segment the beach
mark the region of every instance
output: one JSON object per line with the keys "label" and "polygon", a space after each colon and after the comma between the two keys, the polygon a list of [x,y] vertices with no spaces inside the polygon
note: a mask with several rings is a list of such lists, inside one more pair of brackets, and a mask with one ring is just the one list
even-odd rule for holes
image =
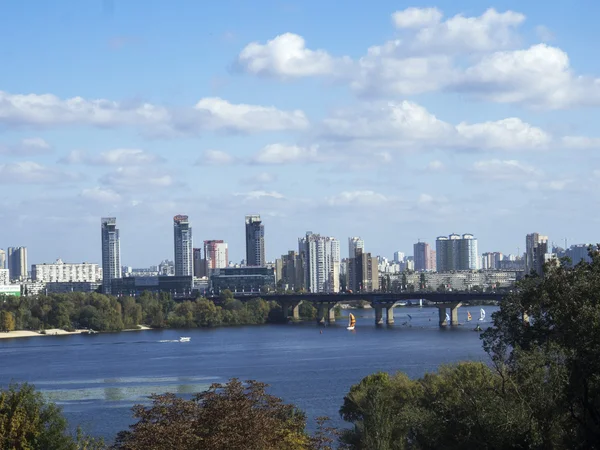
{"label": "beach", "polygon": [[[33,337],[58,336],[63,335],[79,334],[89,331],[85,329],[71,331],[67,331],[60,329],[46,329],[44,335],[37,331],[21,330],[12,331],[8,332],[0,332],[0,339],[16,338]],[[148,330],[151,328],[143,325],[140,325],[138,329],[128,329],[122,331],[139,331]]]}

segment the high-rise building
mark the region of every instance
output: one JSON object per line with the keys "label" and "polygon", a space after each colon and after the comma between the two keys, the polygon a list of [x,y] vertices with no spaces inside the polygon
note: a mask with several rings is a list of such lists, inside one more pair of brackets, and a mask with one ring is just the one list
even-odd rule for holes
{"label": "high-rise building", "polygon": [[404,262],[405,257],[405,253],[400,251],[396,251],[398,252],[394,252],[394,260],[397,264],[398,263]]}
{"label": "high-rise building", "polygon": [[193,276],[193,247],[192,230],[187,215],[177,215],[173,217],[174,233],[174,254],[175,276]]}
{"label": "high-rise building", "polygon": [[479,266],[477,239],[472,234],[465,234],[461,236],[453,233],[447,237],[441,236],[436,239],[436,271],[441,272],[471,270],[477,270]]}
{"label": "high-rise building", "polygon": [[543,266],[546,259],[546,255],[548,252],[548,236],[543,236],[536,232],[526,235],[525,269],[526,275],[533,271],[539,275],[543,275]]}
{"label": "high-rise building", "polygon": [[7,247],[7,261],[8,265],[9,273],[11,280],[24,280],[28,278],[27,251],[27,247]]}
{"label": "high-rise building", "polygon": [[306,238],[299,238],[299,252],[304,261],[304,280],[307,290],[314,293],[326,292],[330,293],[335,292],[339,292],[340,276],[340,250],[339,241],[332,237],[326,237],[310,232],[306,232]]}
{"label": "high-rise building", "polygon": [[414,264],[414,270],[420,272],[426,271],[430,271],[434,270],[431,263],[431,249],[429,243],[419,242],[414,244],[413,248]]}
{"label": "high-rise building", "polygon": [[193,257],[194,277],[202,278],[207,276],[206,271],[206,262],[204,258],[202,258],[202,248],[193,248]]}
{"label": "high-rise building", "polygon": [[499,270],[501,265],[500,262],[504,260],[504,255],[500,252],[486,252],[481,255],[481,263],[480,267],[484,270]]}
{"label": "high-rise building", "polygon": [[9,275],[9,271],[8,269],[0,268],[0,286],[9,285],[10,283]]}
{"label": "high-rise building", "polygon": [[354,257],[349,259],[348,264],[348,288],[355,292],[371,292],[379,290],[379,278],[378,261],[377,257],[372,257],[370,253],[364,253],[362,248],[357,249]]}
{"label": "high-rise building", "polygon": [[208,240],[204,242],[204,252],[206,263],[206,270],[207,276],[210,276],[210,271],[216,269],[228,267],[228,245],[222,240]]}
{"label": "high-rise building", "polygon": [[359,237],[351,237],[348,239],[349,245],[349,254],[348,258],[354,258],[357,250],[360,249],[364,252],[364,241]]}
{"label": "high-rise building", "polygon": [[119,231],[116,227],[116,217],[106,217],[101,219],[102,262],[103,286],[103,293],[107,294],[111,294],[111,280],[122,278],[121,266],[120,247],[120,236]]}
{"label": "high-rise building", "polygon": [[429,270],[433,272],[437,271],[436,251],[432,249],[430,249],[428,256],[429,260],[428,264]]}
{"label": "high-rise building", "polygon": [[0,249],[0,269],[5,269],[6,267],[6,252],[2,249]]}
{"label": "high-rise building", "polygon": [[266,266],[264,235],[264,226],[259,215],[247,215],[245,218],[246,242],[246,266]]}

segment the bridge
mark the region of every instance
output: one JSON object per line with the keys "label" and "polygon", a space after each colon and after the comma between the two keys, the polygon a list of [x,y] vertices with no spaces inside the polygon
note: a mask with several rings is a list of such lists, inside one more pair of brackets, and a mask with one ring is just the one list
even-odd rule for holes
{"label": "bridge", "polygon": [[[315,304],[318,310],[317,319],[318,323],[329,323],[335,321],[335,306],[341,303],[360,300],[367,301],[375,311],[375,325],[384,325],[383,311],[386,311],[385,323],[391,326],[394,322],[394,308],[399,302],[413,300],[425,300],[436,305],[439,311],[439,326],[458,325],[458,309],[463,303],[477,301],[501,301],[506,294],[500,293],[432,292],[416,292],[386,293],[376,292],[354,293],[293,293],[289,294],[281,293],[241,293],[233,292],[234,298],[244,301],[259,297],[267,301],[277,301],[282,307],[284,317],[296,320],[300,320],[299,307],[304,300]],[[221,296],[209,295],[205,297],[217,303],[221,302]],[[448,308],[450,311],[450,323],[447,323],[446,316]],[[185,299],[177,297],[177,301]],[[186,299],[191,299],[188,295]]]}

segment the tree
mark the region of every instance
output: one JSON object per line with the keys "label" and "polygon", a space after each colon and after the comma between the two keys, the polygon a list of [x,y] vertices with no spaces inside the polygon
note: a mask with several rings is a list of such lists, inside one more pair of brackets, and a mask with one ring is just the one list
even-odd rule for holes
{"label": "tree", "polygon": [[[79,448],[76,441],[68,433],[66,420],[57,406],[51,403],[47,403],[39,392],[36,392],[33,386],[28,384],[12,384],[5,390],[0,390],[0,449],[15,450],[25,449],[34,450],[74,450]],[[80,434],[79,443],[90,441]]]}
{"label": "tree", "polygon": [[305,415],[292,405],[284,404],[282,400],[266,393],[266,385],[255,381],[243,383],[236,379],[232,379],[226,384],[213,384],[208,391],[196,395],[190,400],[181,399],[172,394],[152,395],[153,404],[149,407],[138,405],[134,407],[134,417],[139,420],[127,430],[118,434],[114,448],[124,450],[160,450],[170,448],[179,450],[196,449],[227,450],[293,450],[308,449],[311,443],[309,436],[305,432]]}
{"label": "tree", "polygon": [[426,278],[424,273],[421,273],[420,276],[420,284],[419,289],[421,290],[425,290],[426,288]]}
{"label": "tree", "polygon": [[9,332],[14,330],[15,328],[15,321],[14,316],[11,312],[7,311],[1,311],[0,314],[0,331]]}

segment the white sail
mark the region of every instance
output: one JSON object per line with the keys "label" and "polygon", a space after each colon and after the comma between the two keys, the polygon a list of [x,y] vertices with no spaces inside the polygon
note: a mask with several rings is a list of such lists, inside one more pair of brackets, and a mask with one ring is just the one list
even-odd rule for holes
{"label": "white sail", "polygon": [[450,321],[451,320],[449,315],[447,312],[446,314],[446,321],[447,323],[450,322]]}
{"label": "white sail", "polygon": [[486,314],[485,315],[485,311],[482,307],[482,309],[480,309],[480,316],[479,320],[482,321],[484,321]]}

